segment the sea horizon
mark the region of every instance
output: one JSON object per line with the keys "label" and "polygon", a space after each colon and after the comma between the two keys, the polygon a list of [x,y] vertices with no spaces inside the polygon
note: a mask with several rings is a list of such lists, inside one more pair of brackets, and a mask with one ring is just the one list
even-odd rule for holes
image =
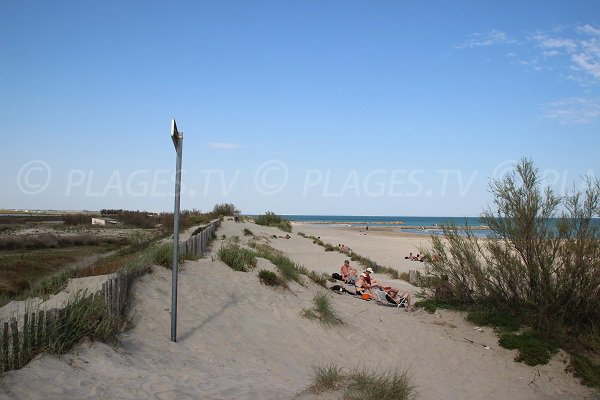
{"label": "sea horizon", "polygon": [[464,226],[466,221],[467,226],[482,226],[483,224],[480,217],[425,216],[404,216],[400,215],[396,216],[334,215],[302,214],[281,214],[281,217],[294,222],[314,223],[335,224],[348,224],[352,226],[370,225],[371,226],[385,226],[396,225],[400,227],[438,227],[442,225],[455,224],[459,226]]}

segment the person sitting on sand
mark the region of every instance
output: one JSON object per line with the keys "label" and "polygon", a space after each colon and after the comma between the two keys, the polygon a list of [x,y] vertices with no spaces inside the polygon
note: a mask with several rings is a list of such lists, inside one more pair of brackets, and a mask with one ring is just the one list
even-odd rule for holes
{"label": "person sitting on sand", "polygon": [[405,256],[405,259],[412,260],[414,259],[412,252],[411,253],[410,251],[409,256]]}
{"label": "person sitting on sand", "polygon": [[413,307],[411,307],[412,301],[412,297],[410,292],[400,292],[399,289],[390,287],[384,287],[383,289],[386,293],[386,297],[388,301],[398,304],[404,299],[406,300],[405,307],[407,311]]}
{"label": "person sitting on sand", "polygon": [[341,272],[342,280],[347,283],[353,284],[356,282],[357,276],[357,270],[353,267],[350,265],[349,260],[345,260],[343,265],[341,267]]}
{"label": "person sitting on sand", "polygon": [[373,273],[372,268],[368,267],[360,276],[356,282],[355,287],[356,285],[356,290],[357,294],[362,294],[368,291],[370,294],[372,288],[377,288],[382,289],[382,287],[377,280],[371,278],[371,273]]}

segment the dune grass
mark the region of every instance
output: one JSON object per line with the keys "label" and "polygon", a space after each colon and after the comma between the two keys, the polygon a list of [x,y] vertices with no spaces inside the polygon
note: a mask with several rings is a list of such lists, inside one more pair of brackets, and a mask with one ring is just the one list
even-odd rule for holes
{"label": "dune grass", "polygon": [[344,323],[334,310],[326,294],[319,292],[313,298],[314,307],[310,309],[306,309],[301,312],[301,315],[309,319],[317,319],[323,324],[329,326],[334,326],[343,325]]}
{"label": "dune grass", "polygon": [[411,379],[408,374],[407,370],[403,370],[397,369],[380,372],[374,369],[370,370],[366,368],[353,370],[349,376],[349,383],[346,391],[345,398],[349,400],[395,400],[412,399],[416,397],[415,389],[415,385],[411,383]]}
{"label": "dune grass", "polygon": [[92,340],[97,340],[105,342],[115,341],[121,323],[120,318],[110,316],[104,300],[99,296],[92,296],[85,292],[78,292],[75,296],[67,305],[64,310],[64,317],[60,324],[51,327],[46,334],[49,338],[48,350],[52,353],[57,354],[63,354],[70,350],[81,338],[88,337]]}
{"label": "dune grass", "polygon": [[45,352],[59,355],[68,352],[78,341],[84,337],[109,343],[115,342],[122,323],[121,317],[110,314],[102,296],[98,295],[92,295],[85,291],[78,291],[69,301],[64,309],[47,311],[38,313],[39,310],[28,308],[18,329],[16,319],[10,330],[0,330],[0,372],[23,367],[36,355]]}
{"label": "dune grass", "polygon": [[256,253],[250,250],[241,247],[235,243],[223,243],[217,254],[218,258],[232,268],[237,271],[247,272],[255,268],[257,263],[256,257]]}
{"label": "dune grass", "polygon": [[286,282],[274,272],[263,269],[259,271],[258,276],[261,283],[270,286],[278,286],[287,287]]}
{"label": "dune grass", "polygon": [[417,395],[416,390],[416,386],[412,383],[412,379],[407,370],[396,368],[382,372],[375,369],[362,368],[358,367],[347,373],[340,367],[336,363],[332,362],[323,367],[319,366],[313,366],[313,379],[311,384],[308,389],[314,393],[321,393],[326,391],[343,390],[342,398],[346,400],[401,400],[416,399]]}
{"label": "dune grass", "polygon": [[310,388],[316,393],[320,393],[326,391],[338,389],[344,381],[343,369],[336,364],[332,362],[324,366],[313,366],[313,382]]}

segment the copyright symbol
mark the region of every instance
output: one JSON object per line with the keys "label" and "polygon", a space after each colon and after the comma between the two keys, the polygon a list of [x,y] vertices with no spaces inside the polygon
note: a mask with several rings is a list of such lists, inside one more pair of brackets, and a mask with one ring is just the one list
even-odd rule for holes
{"label": "copyright symbol", "polygon": [[45,190],[49,184],[51,179],[51,168],[47,163],[41,160],[32,160],[24,165],[19,171],[17,178],[17,184],[22,193],[33,195],[38,194]]}
{"label": "copyright symbol", "polygon": [[507,160],[502,162],[496,166],[492,173],[492,180],[502,179],[508,173],[513,170],[517,162],[516,160]]}
{"label": "copyright symbol", "polygon": [[282,190],[287,183],[289,175],[287,166],[283,162],[276,160],[272,160],[264,163],[257,169],[254,178],[255,188],[262,194],[274,194]]}

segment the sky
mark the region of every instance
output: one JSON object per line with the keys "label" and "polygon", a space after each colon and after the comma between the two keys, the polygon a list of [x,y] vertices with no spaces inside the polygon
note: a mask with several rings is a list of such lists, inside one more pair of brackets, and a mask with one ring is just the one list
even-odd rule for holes
{"label": "sky", "polygon": [[521,158],[533,159],[543,183],[562,195],[581,188],[584,175],[600,177],[600,6],[599,1],[249,1],[0,1],[0,208],[83,210],[110,208],[156,211],[173,211],[176,153],[170,136],[173,117],[183,136],[181,209],[211,210],[216,203],[233,203],[246,215],[273,211],[279,214],[436,216],[478,216],[491,202],[490,181],[505,176]]}

